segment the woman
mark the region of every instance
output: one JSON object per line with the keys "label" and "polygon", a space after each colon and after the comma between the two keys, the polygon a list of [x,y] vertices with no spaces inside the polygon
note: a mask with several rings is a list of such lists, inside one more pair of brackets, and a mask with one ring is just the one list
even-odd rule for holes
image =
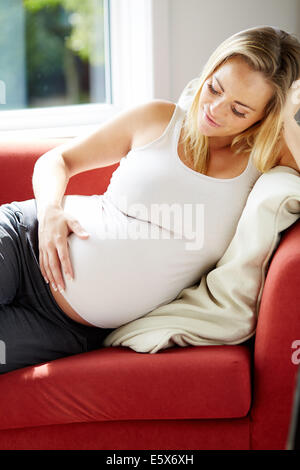
{"label": "woman", "polygon": [[[1,289],[0,338],[6,344],[7,360],[0,368],[4,372],[100,347],[105,336],[113,329],[173,300],[183,288],[195,284],[220,259],[231,240],[250,191],[260,175],[277,165],[285,165],[300,171],[300,130],[294,117],[299,108],[300,44],[294,36],[276,28],[258,27],[239,32],[222,43],[209,59],[196,83],[188,110],[168,101],[153,101],[125,111],[90,135],[54,149],[42,156],[36,163],[33,176],[34,200],[8,204],[1,207],[2,255],[3,260],[0,271]],[[105,194],[100,196],[63,196],[69,179],[79,172],[109,165],[120,162]]]}

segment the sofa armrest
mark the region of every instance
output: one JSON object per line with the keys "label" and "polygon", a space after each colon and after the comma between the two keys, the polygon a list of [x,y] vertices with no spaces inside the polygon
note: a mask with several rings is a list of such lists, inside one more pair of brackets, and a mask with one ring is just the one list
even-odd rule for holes
{"label": "sofa armrest", "polygon": [[[29,199],[33,198],[32,177],[35,161],[43,154],[55,147],[64,143],[67,139],[45,139],[36,141],[23,141],[19,142],[13,141],[1,142],[0,147],[0,204]],[[70,180],[65,194],[81,194],[85,195],[98,194],[103,194],[108,186],[113,171],[118,167],[119,163],[110,166],[84,172],[74,176]]]}
{"label": "sofa armrest", "polygon": [[272,259],[268,270],[261,301],[255,339],[254,360],[254,400],[251,414],[252,428],[252,448],[260,450],[260,443],[264,442],[264,449],[269,436],[269,449],[285,449],[290,422],[294,391],[296,382],[297,366],[292,342],[300,339],[300,221],[298,220],[283,234],[278,247]]}

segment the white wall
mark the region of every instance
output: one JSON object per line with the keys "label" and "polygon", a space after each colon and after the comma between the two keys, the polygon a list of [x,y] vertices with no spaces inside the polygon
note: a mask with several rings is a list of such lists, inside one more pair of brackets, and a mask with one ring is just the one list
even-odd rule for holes
{"label": "white wall", "polygon": [[157,96],[157,97],[176,101],[187,82],[199,75],[201,69],[215,48],[228,37],[237,32],[251,27],[265,25],[275,26],[294,34],[300,39],[300,0],[172,0],[158,0],[168,4],[169,15],[166,26],[169,30],[169,61],[168,68],[169,84],[168,89],[169,96]]}

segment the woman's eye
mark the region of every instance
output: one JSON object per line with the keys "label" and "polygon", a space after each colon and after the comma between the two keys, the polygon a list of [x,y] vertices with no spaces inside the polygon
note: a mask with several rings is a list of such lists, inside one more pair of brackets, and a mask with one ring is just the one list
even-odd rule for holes
{"label": "woman's eye", "polygon": [[213,87],[211,84],[208,84],[208,87],[213,94],[219,94]]}
{"label": "woman's eye", "polygon": [[245,118],[247,116],[244,114],[239,112],[234,108],[232,108],[232,110],[237,116]]}
{"label": "woman's eye", "polygon": [[[237,111],[235,108],[232,108],[233,113],[239,117],[244,118],[246,117],[246,115]],[[213,94],[217,95],[220,93],[216,91],[211,84],[207,84],[207,85],[209,89]]]}

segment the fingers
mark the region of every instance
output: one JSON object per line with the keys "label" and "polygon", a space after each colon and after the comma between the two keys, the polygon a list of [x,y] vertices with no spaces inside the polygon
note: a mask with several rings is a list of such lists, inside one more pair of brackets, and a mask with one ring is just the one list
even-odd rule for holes
{"label": "fingers", "polygon": [[48,239],[45,246],[40,246],[40,266],[41,272],[46,282],[51,284],[54,290],[58,290],[61,291],[65,289],[65,285],[63,273],[68,280],[74,279],[74,275],[69,252],[69,247],[67,239],[69,234],[72,232],[83,240],[89,237],[89,235],[82,227],[77,220],[69,219],[66,222],[65,229],[49,238]]}
{"label": "fingers", "polygon": [[78,237],[82,238],[86,238],[90,236],[89,235],[83,228],[77,220],[71,220],[73,221],[69,221],[68,225],[69,225],[70,230],[75,233]]}
{"label": "fingers", "polygon": [[[64,284],[63,279],[61,275],[61,272],[63,272],[68,280],[73,280],[74,276],[74,275],[70,258],[69,249],[67,239],[62,239],[58,241],[57,250],[58,258],[60,263],[61,269],[59,269],[60,276],[59,277],[55,277],[55,279],[58,279],[58,286],[65,287]],[[59,282],[61,279],[62,283]]]}
{"label": "fingers", "polygon": [[42,274],[46,282],[51,284],[54,290],[58,290],[61,291],[65,289],[65,285],[62,273],[62,270],[67,270],[68,263],[65,255],[60,255],[63,260],[62,262],[60,258],[55,246],[47,251],[40,251],[40,265]]}
{"label": "fingers", "polygon": [[49,280],[50,276],[47,273],[45,266],[48,266],[48,262],[46,261],[46,257],[47,253],[44,253],[40,248],[39,251],[39,259],[40,269],[46,283],[47,283],[51,282]]}

